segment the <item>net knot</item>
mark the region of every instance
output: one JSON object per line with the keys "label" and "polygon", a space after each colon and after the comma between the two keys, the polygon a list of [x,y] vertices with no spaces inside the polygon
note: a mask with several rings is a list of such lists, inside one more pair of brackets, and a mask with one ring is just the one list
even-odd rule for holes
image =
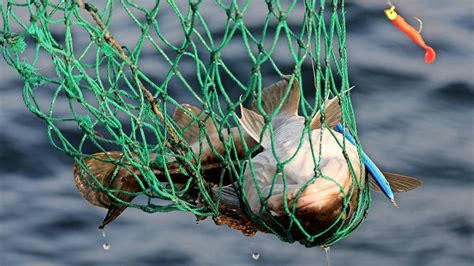
{"label": "net knot", "polygon": [[84,115],[80,117],[79,116],[78,123],[79,127],[85,132],[90,135],[94,135],[93,124],[92,120],[91,119],[88,115]]}
{"label": "net knot", "polygon": [[298,39],[297,41],[300,48],[306,49],[307,47],[303,40],[302,39]]}
{"label": "net knot", "polygon": [[[241,18],[242,20],[243,14],[239,9],[235,9],[233,13],[233,18],[236,22],[240,20]],[[232,16],[232,14],[229,15]],[[230,18],[232,18],[231,16]]]}
{"label": "net knot", "polygon": [[255,65],[252,67],[251,74],[254,75],[258,75],[258,74],[260,71],[260,65]]}
{"label": "net knot", "polygon": [[197,11],[198,10],[199,2],[191,2],[190,5],[191,11],[192,9],[193,13]]}
{"label": "net knot", "polygon": [[149,25],[153,24],[153,23],[155,20],[155,18],[153,14],[149,12],[147,12],[145,16],[148,26]]}
{"label": "net knot", "polygon": [[266,1],[267,7],[269,12],[272,12],[273,10],[273,1],[267,1],[269,0]]}
{"label": "net knot", "polygon": [[27,63],[20,63],[16,66],[19,74],[24,81],[30,84],[34,87],[40,86],[44,84],[47,80],[47,78],[42,75],[35,70],[33,66]]}
{"label": "net knot", "polygon": [[12,33],[5,33],[0,39],[0,46],[4,46],[10,48],[12,52],[17,53],[22,53],[26,48],[26,43],[24,39],[20,34]]}
{"label": "net knot", "polygon": [[220,55],[219,51],[213,51],[210,53],[211,61],[214,62],[218,61],[219,57],[220,59]]}
{"label": "net knot", "polygon": [[276,166],[276,173],[283,173],[284,167],[284,165],[283,164],[278,162]]}

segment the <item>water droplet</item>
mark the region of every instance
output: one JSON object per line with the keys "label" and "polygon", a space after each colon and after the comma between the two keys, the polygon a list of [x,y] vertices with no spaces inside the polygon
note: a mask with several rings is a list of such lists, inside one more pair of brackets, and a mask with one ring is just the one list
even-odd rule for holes
{"label": "water droplet", "polygon": [[258,252],[254,252],[252,255],[252,259],[257,260],[260,258],[260,254]]}
{"label": "water droplet", "polygon": [[109,243],[105,243],[102,245],[103,249],[107,251],[108,250],[110,250],[111,246]]}
{"label": "water droplet", "polygon": [[[108,250],[112,247],[111,246],[108,242],[104,242],[102,245],[103,249],[107,251]],[[108,241],[106,239],[106,233],[105,229],[102,229],[101,232],[102,232],[102,236],[104,239],[104,241]]]}
{"label": "water droplet", "polygon": [[325,253],[326,253],[327,263],[328,266],[331,266],[330,259],[330,247],[328,246],[329,247],[324,247]]}

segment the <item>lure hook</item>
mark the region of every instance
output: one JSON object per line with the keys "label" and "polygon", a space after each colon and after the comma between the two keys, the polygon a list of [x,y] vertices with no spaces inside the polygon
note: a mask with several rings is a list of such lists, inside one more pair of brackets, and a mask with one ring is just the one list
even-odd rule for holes
{"label": "lure hook", "polygon": [[419,22],[419,26],[418,33],[421,33],[423,28],[423,21],[419,18],[415,16],[414,18]]}
{"label": "lure hook", "polygon": [[387,0],[387,4],[391,7],[395,7],[394,6],[391,1],[392,0]]}

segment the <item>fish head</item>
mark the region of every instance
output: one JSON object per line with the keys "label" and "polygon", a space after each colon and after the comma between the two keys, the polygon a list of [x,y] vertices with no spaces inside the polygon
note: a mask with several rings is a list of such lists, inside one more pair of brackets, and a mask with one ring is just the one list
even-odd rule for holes
{"label": "fish head", "polygon": [[[345,189],[340,190],[339,186],[330,181],[322,179],[319,179],[308,186],[301,192],[301,189],[293,190],[287,194],[287,204],[289,212],[293,215],[288,215],[283,205],[284,199],[284,195],[273,195],[268,201],[267,206],[270,210],[273,216],[280,217],[285,216],[294,216],[299,222],[307,233],[312,234],[316,234],[325,230],[340,218],[341,221],[347,220],[353,213],[357,204],[357,188],[354,195],[345,205],[344,198],[347,197]],[[343,184],[342,187],[351,187],[347,184]]]}
{"label": "fish head", "polygon": [[[288,216],[296,218],[308,234],[314,235],[326,230],[336,223],[343,222],[352,218],[358,204],[360,189],[364,187],[366,179],[362,178],[356,183],[345,160],[338,158],[326,161],[321,167],[321,173],[316,176],[311,183],[303,183],[287,186],[287,191],[286,195],[282,193],[274,194],[268,200],[267,205],[272,215],[278,217]],[[363,171],[362,173],[354,167],[355,173],[358,178],[363,176],[364,168],[358,168]],[[287,203],[287,210],[284,205],[285,200]]]}
{"label": "fish head", "polygon": [[[328,229],[331,226],[339,221],[344,222],[352,217],[357,205],[358,197],[358,190],[356,185],[353,193],[355,194],[351,195],[350,194],[351,181],[341,185],[342,188],[330,181],[324,180],[326,184],[313,184],[307,187],[301,196],[296,200],[296,217],[300,222],[307,233],[314,235]],[[349,200],[345,202],[345,198],[349,198]],[[320,187],[326,187],[323,189]]]}

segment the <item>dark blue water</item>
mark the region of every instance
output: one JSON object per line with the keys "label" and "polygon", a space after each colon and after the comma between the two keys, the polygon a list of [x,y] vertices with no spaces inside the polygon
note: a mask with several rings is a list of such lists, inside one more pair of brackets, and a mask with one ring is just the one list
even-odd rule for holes
{"label": "dark blue water", "polygon": [[[385,0],[351,3],[347,6],[349,67],[351,84],[356,86],[352,94],[360,135],[365,151],[373,157],[382,169],[419,177],[425,181],[425,186],[412,192],[398,195],[399,209],[395,208],[380,194],[373,194],[374,202],[367,221],[349,237],[331,248],[332,265],[472,265],[474,245],[473,181],[474,144],[472,140],[474,109],[474,37],[473,4],[471,0],[445,1],[396,1],[401,15],[414,24],[413,15],[424,20],[423,36],[438,52],[437,61],[432,65],[423,64],[423,51],[390,25],[383,15]],[[72,160],[48,145],[45,122],[28,112],[22,101],[22,84],[13,70],[0,59],[0,265],[168,265],[175,264],[198,265],[258,265],[326,265],[325,250],[283,243],[271,235],[261,234],[248,238],[224,226],[219,227],[209,220],[196,224],[194,216],[184,213],[147,214],[130,208],[107,229],[107,241],[112,245],[109,251],[102,250],[103,238],[97,227],[106,210],[91,207],[80,197],[72,181]],[[133,25],[119,10],[114,35],[119,39],[133,38]],[[245,73],[247,66],[242,47],[235,45],[234,50],[222,55]],[[141,66],[153,72],[152,77],[158,79],[167,66],[156,62],[151,51]],[[256,5],[244,18],[249,27],[260,28],[263,5]],[[224,14],[214,13],[206,16],[213,31],[222,30]],[[169,13],[160,23],[168,38],[174,39],[173,28],[176,22]],[[290,69],[291,59],[276,56],[281,68]],[[257,262],[250,257],[253,251],[262,254]],[[201,10],[205,14],[215,9],[204,5]],[[296,18],[289,21],[295,25],[301,21]],[[60,37],[61,29],[54,29]]]}

